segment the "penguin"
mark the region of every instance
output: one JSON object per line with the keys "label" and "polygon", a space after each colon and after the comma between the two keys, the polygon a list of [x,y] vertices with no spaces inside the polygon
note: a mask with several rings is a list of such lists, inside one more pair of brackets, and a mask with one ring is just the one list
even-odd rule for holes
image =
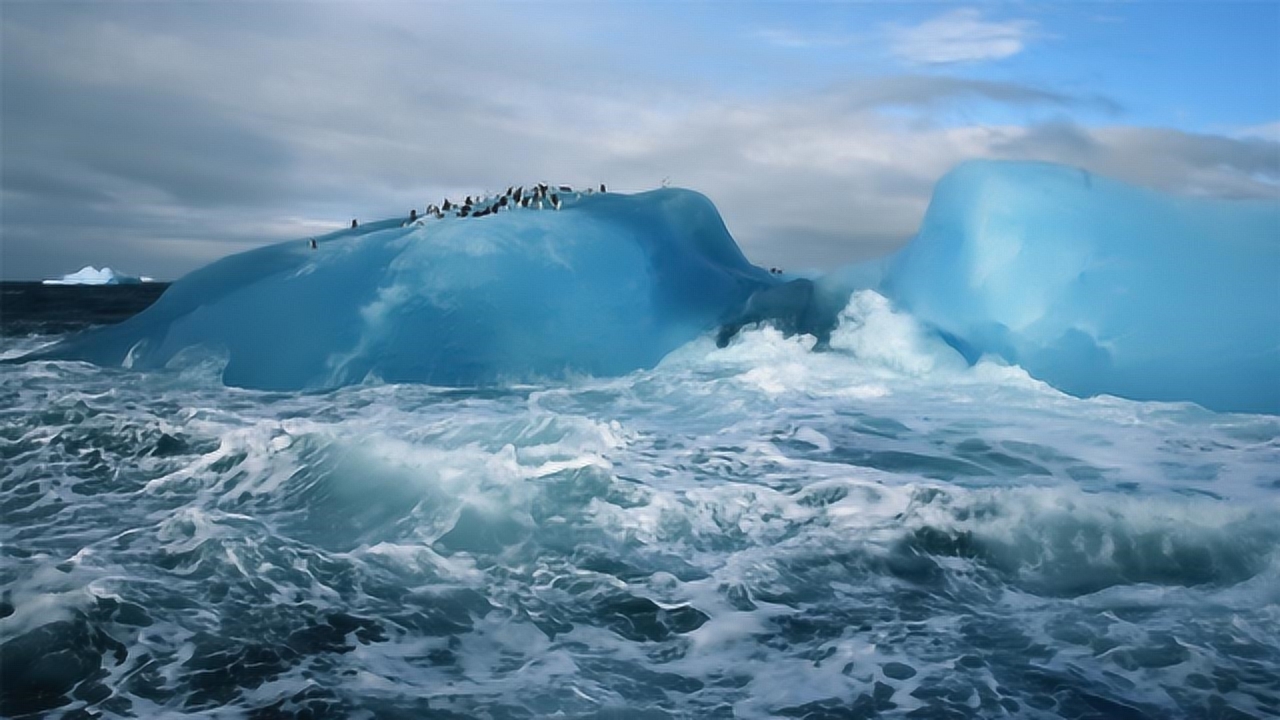
{"label": "penguin", "polygon": [[416,209],[411,209],[411,213],[409,219],[410,223],[416,221],[418,216]]}
{"label": "penguin", "polygon": [[514,192],[513,199],[518,202],[522,199],[523,195],[523,186],[518,186]]}
{"label": "penguin", "polygon": [[542,183],[538,183],[538,188],[539,192],[545,195],[549,188],[548,184]]}
{"label": "penguin", "polygon": [[310,249],[314,250],[318,248],[317,242],[315,238],[309,238],[309,245]]}
{"label": "penguin", "polygon": [[353,219],[351,223],[351,228],[354,229],[358,227],[358,223],[356,219]]}
{"label": "penguin", "polygon": [[551,197],[551,203],[554,210],[560,210],[561,206],[561,202],[559,196],[553,193],[550,197]]}
{"label": "penguin", "polygon": [[505,208],[508,204],[508,196],[504,195],[498,200],[498,205]]}
{"label": "penguin", "polygon": [[607,192],[605,183],[601,183],[599,187],[599,192],[601,193],[605,193]]}
{"label": "penguin", "polygon": [[450,211],[453,207],[448,199],[445,199],[441,209],[446,212]]}
{"label": "penguin", "polygon": [[458,217],[464,218],[469,216],[471,211],[469,207],[459,209]]}
{"label": "penguin", "polygon": [[528,208],[530,204],[530,198],[526,197],[520,200],[520,204],[522,208]]}

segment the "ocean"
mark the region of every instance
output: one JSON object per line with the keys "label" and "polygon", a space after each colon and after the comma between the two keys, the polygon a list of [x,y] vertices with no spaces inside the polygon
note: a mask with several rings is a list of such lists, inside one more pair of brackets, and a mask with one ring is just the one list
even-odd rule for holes
{"label": "ocean", "polygon": [[[151,373],[56,360],[0,365],[0,714],[6,717],[395,718],[1273,718],[1280,709],[1280,417],[1212,412],[1192,404],[1071,397],[1001,362],[959,363],[873,291],[856,294],[825,352],[768,327],[749,329],[722,350],[711,333],[677,349],[655,367],[614,378],[582,377],[468,389],[370,382],[332,391],[265,392],[222,385],[223,357],[186,353]],[[89,326],[119,321],[152,303],[163,286],[63,287],[5,283],[0,308],[1,354],[9,360]]]}

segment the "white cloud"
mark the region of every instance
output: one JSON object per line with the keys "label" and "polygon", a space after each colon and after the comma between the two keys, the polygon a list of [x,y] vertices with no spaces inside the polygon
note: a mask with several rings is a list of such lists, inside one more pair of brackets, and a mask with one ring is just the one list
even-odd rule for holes
{"label": "white cloud", "polygon": [[977,9],[961,8],[914,26],[891,26],[889,33],[891,51],[899,58],[914,64],[948,64],[1002,59],[1021,53],[1036,31],[1037,25],[1031,21],[1013,20],[998,22],[985,20]]}
{"label": "white cloud", "polygon": [[1250,138],[1257,138],[1276,142],[1280,142],[1280,121],[1243,128],[1233,134],[1239,137]]}
{"label": "white cloud", "polygon": [[[251,244],[311,235],[326,223],[388,216],[441,199],[533,181],[599,183],[624,192],[652,189],[664,180],[708,194],[753,262],[790,268],[833,266],[882,254],[914,234],[938,177],[970,157],[1060,161],[1165,190],[1229,196],[1280,197],[1280,143],[1255,138],[1197,135],[1153,128],[1083,128],[1068,122],[991,126],[976,120],[942,127],[931,119],[971,101],[1063,115],[1079,108],[1110,107],[1105,99],[1069,95],[1047,88],[930,74],[851,79],[821,91],[799,87],[744,96],[708,89],[671,75],[635,73],[627,58],[603,53],[584,63],[581,49],[495,21],[482,36],[461,36],[455,22],[376,24],[350,22],[348,5],[307,6],[308,34],[283,37],[253,29],[275,25],[226,20],[229,29],[193,22],[100,24],[70,15],[38,33],[6,16],[4,189],[6,271],[32,278],[76,269],[53,265],[93,249],[95,262],[171,278],[217,256]],[[164,63],[141,61],[161,45],[166,53]],[[272,4],[269,12],[302,11],[291,4]]]}
{"label": "white cloud", "polygon": [[784,28],[770,28],[756,31],[753,36],[773,46],[791,49],[833,48],[847,45],[855,41],[856,37],[850,34],[826,33],[801,31]]}

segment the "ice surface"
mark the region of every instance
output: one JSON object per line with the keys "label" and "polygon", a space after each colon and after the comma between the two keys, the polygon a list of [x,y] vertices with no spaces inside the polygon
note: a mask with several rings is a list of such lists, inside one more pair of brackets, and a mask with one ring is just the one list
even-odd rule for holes
{"label": "ice surface", "polygon": [[1191,400],[1217,410],[1280,412],[1280,205],[1274,202],[1221,201],[1164,195],[1061,166],[1036,163],[971,162],[956,169],[939,181],[918,237],[889,262],[882,287],[890,298],[938,330],[971,359],[982,353],[998,355],[1060,389],[1077,395],[1108,394],[1147,400]]}
{"label": "ice surface", "polygon": [[105,267],[100,270],[92,266],[86,266],[80,270],[57,279],[47,279],[42,282],[46,285],[106,285],[137,284],[143,282],[151,282],[152,278],[130,276]]}
{"label": "ice surface", "polygon": [[91,332],[58,348],[52,355],[136,368],[161,367],[186,348],[202,347],[226,354],[225,383],[268,390],[337,387],[375,378],[393,382],[469,385],[578,373],[615,375],[656,364],[665,354],[736,313],[751,293],[779,281],[746,261],[709,200],[691,190],[665,189],[634,195],[568,195],[562,211],[521,209],[481,217],[382,221],[319,238],[316,250],[301,240],[257,249],[218,261],[181,279],[150,309],[121,325]]}

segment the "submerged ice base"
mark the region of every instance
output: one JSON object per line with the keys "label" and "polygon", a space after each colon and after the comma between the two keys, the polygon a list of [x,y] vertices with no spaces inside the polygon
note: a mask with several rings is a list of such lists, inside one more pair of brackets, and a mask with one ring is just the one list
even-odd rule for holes
{"label": "submerged ice base", "polygon": [[1066,167],[1039,163],[968,162],[939,181],[918,237],[888,262],[882,289],[898,304],[937,329],[971,359],[983,353],[1001,356],[1061,390],[1083,396],[1103,393],[1144,400],[1190,400],[1217,410],[1280,413],[1280,204],[1176,197],[1134,187]]}
{"label": "submerged ice base", "polygon": [[370,378],[453,386],[526,381],[575,373],[615,375],[654,365],[667,353],[711,328],[742,306],[752,292],[778,282],[745,259],[708,198],[689,190],[665,189],[634,195],[607,194],[572,197],[561,211],[520,209],[478,218],[433,218],[402,226],[402,220],[373,223],[320,238],[314,251],[303,241],[279,244],[228,257],[182,278],[149,310],[118,326],[95,330],[54,349],[48,356],[139,368],[161,368],[189,347],[226,354],[225,383],[260,389],[321,389],[358,383]]}

